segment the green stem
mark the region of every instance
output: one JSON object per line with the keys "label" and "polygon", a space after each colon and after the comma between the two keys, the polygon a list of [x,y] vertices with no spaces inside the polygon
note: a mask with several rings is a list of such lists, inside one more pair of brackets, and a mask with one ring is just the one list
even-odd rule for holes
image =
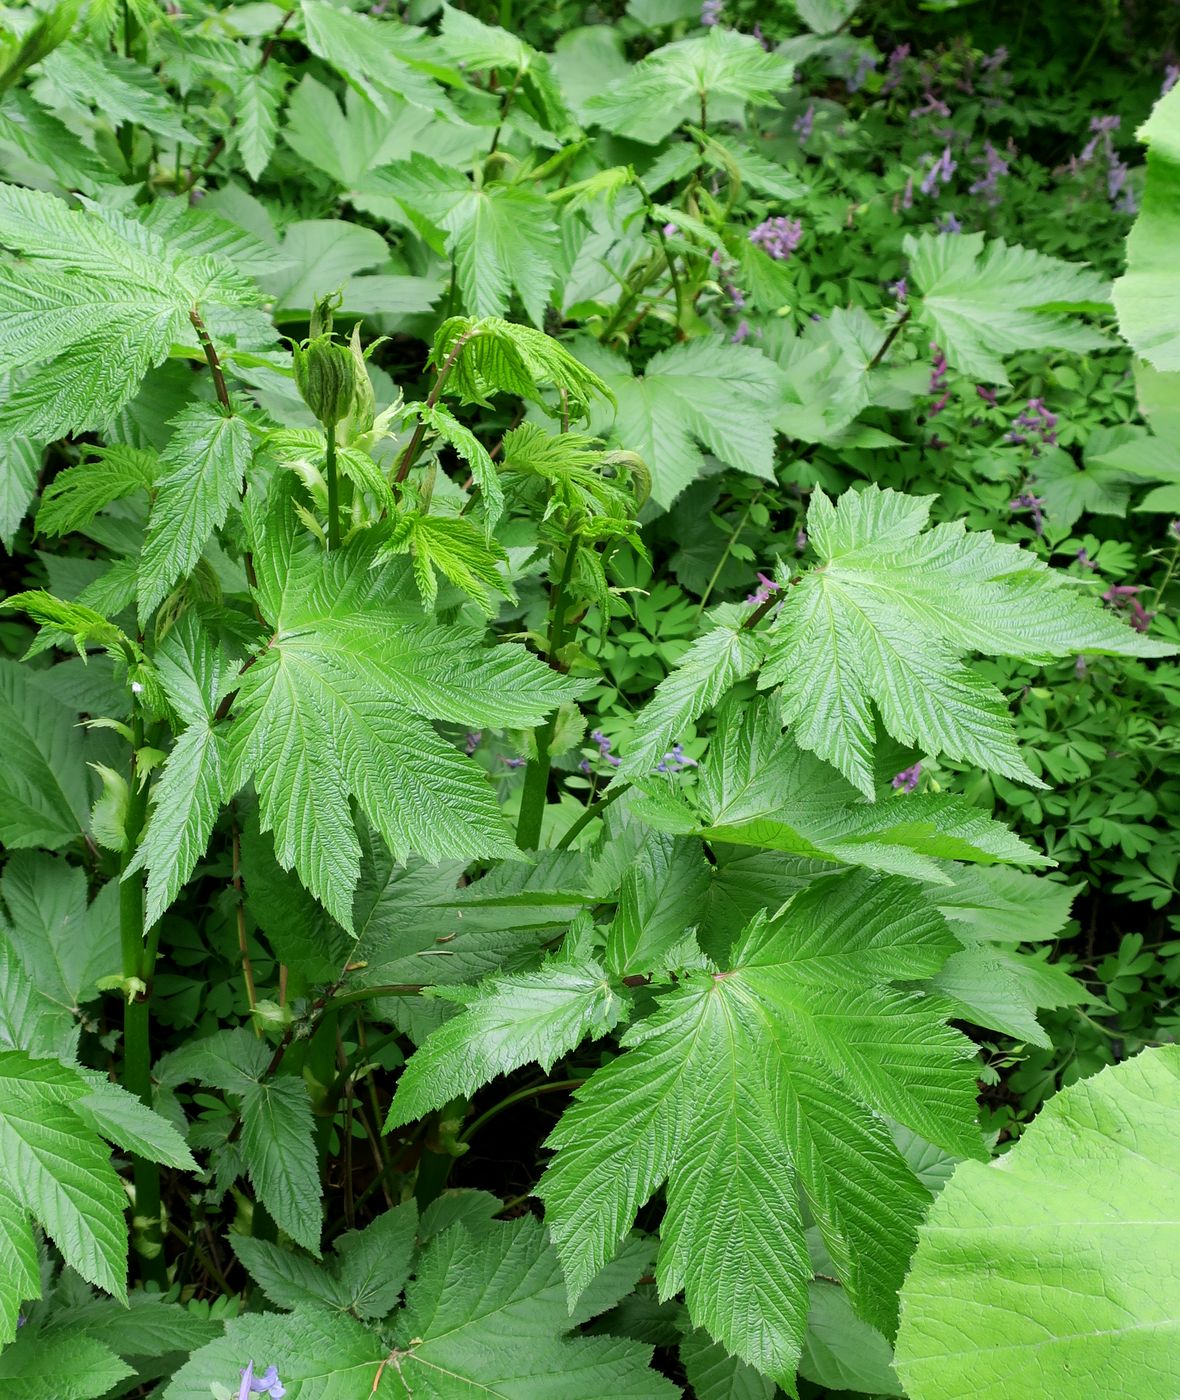
{"label": "green stem", "polygon": [[683,285],[675,268],[673,257],[662,225],[655,216],[653,204],[649,194],[642,182],[636,179],[636,187],[645,202],[647,216],[651,221],[662,249],[670,280],[674,292],[677,311],[677,325],[683,329],[686,312],[688,308]]}
{"label": "green stem", "polygon": [[735,544],[740,536],[753,507],[763,493],[759,490],[750,500],[727,542],[724,550],[708,582],[699,604],[695,617],[698,624],[703,615],[713,590]]}
{"label": "green stem", "polygon": [[[434,384],[426,401],[426,408],[433,409],[437,404],[443,387],[454,365],[466,344],[475,332],[473,328],[458,336],[447,358],[439,370]],[[395,483],[403,482],[414,464],[420,451],[426,430],[426,423],[420,419],[403,454],[394,478]]]}
{"label": "green stem", "polygon": [[[158,929],[145,941],[143,876],[126,874],[137,846],[146,814],[148,796],[146,783],[141,791],[136,770],[136,756],[144,741],[143,719],[137,714],[134,719],[129,801],[125,829],[127,841],[119,892],[120,934],[123,976],[129,980],[125,995],[122,1087],[151,1107],[151,1059],[149,1005],[150,987],[158,944]],[[133,1163],[139,1250],[143,1276],[166,1287],[167,1274],[162,1245],[162,1202],[159,1169],[156,1163],[134,1156]],[[143,990],[136,989],[129,979],[136,979],[144,984]]]}
{"label": "green stem", "polygon": [[[523,850],[536,849],[539,843],[550,775],[550,753],[556,726],[558,711],[554,710],[535,733],[536,753],[529,761],[526,771],[516,836],[518,846]],[[565,642],[566,624],[566,594],[572,574],[576,548],[575,541],[568,541],[562,573],[552,592],[550,626],[547,656],[550,665],[559,670],[556,658]]]}
{"label": "green stem", "polygon": [[568,849],[576,838],[594,819],[600,815],[633,785],[627,781],[616,781],[611,786],[607,794],[599,800],[588,805],[557,843],[556,849],[561,850]]}
{"label": "green stem", "polygon": [[528,1087],[510,1094],[489,1108],[472,1122],[458,1137],[459,1143],[468,1143],[481,1128],[503,1111],[517,1103],[536,1096],[575,1089],[585,1083],[586,1079],[566,1079]]}
{"label": "green stem", "polygon": [[336,424],[327,424],[325,428],[326,436],[326,459],[328,534],[328,549],[339,549],[340,539],[336,442]]}

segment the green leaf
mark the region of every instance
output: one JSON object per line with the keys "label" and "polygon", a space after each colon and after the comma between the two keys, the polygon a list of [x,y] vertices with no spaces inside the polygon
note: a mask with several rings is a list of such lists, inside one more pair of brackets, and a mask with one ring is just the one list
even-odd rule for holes
{"label": "green leaf", "polygon": [[197,1171],[197,1165],[182,1137],[172,1124],[117,1084],[96,1073],[81,1071],[91,1091],[73,1105],[78,1117],[92,1130],[127,1152],[185,1171]]}
{"label": "green leaf", "polygon": [[778,1390],[773,1381],[761,1375],[741,1359],[730,1354],[702,1330],[698,1329],[685,1337],[680,1347],[680,1359],[696,1400],[775,1400]]}
{"label": "green leaf", "polygon": [[794,72],[792,64],[778,54],[765,52],[755,38],[718,24],[706,37],[684,39],[658,49],[633,67],[605,91],[585,104],[587,120],[633,139],[655,146],[685,120],[701,121],[706,111],[714,119],[740,120],[746,104],[777,105],[775,98],[790,89]]}
{"label": "green leaf", "polygon": [[690,728],[706,711],[717,706],[732,686],[754,672],[762,657],[761,637],[741,626],[744,619],[740,611],[734,608],[712,614],[720,623],[694,641],[672,670],[659,685],[643,710],[616,776],[619,780],[652,773],[664,754],[687,736]]}
{"label": "green leaf", "polygon": [[463,1013],[443,1023],[412,1056],[401,1076],[384,1130],[417,1120],[460,1095],[468,1096],[492,1079],[534,1061],[548,1074],[555,1062],[586,1039],[605,1036],[617,1023],[624,1008],[605,970],[597,962],[557,956],[534,970],[488,978],[477,987],[447,989],[446,998],[464,1005]]}
{"label": "green leaf", "polygon": [[33,674],[11,660],[0,658],[0,729],[8,739],[7,761],[0,769],[0,842],[11,848],[42,846],[58,849],[79,838],[88,826],[89,802],[82,731],[75,724],[75,716],[36,683]]}
{"label": "green leaf", "polygon": [[980,944],[953,955],[935,979],[935,987],[962,1007],[962,1018],[1046,1049],[1053,1045],[1050,1037],[1035,1018],[1038,1008],[1077,1004],[1090,999],[1085,987],[1062,970],[1010,950]]}
{"label": "green leaf", "polygon": [[268,165],[274,150],[278,127],[278,116],[283,94],[283,79],[274,67],[258,69],[240,84],[237,91],[237,119],[233,129],[234,145],[251,180],[258,181]]}
{"label": "green leaf", "polygon": [[650,973],[661,969],[670,951],[683,942],[686,931],[696,923],[713,874],[698,843],[652,832],[623,874],[615,917],[606,934],[606,963],[612,974],[619,976]]}
{"label": "green leaf", "polygon": [[596,431],[610,432],[624,447],[641,455],[651,473],[653,499],[666,508],[704,471],[704,460],[698,442],[728,466],[764,480],[773,480],[774,412],[781,397],[780,371],[759,351],[749,346],[734,345],[718,336],[704,336],[661,351],[649,361],[642,376],[633,379],[626,367],[604,356],[595,360],[618,401],[614,418],[605,410],[595,416]]}
{"label": "green leaf", "polygon": [[1175,1392],[1175,1340],[1180,1321],[1180,1285],[1176,1276],[1175,1147],[1180,1126],[1180,1048],[1168,1046],[1148,1051],[1055,1094],[1011,1150],[991,1166],[963,1162],[934,1204],[903,1290],[895,1366],[912,1400],[948,1400],[968,1393],[982,1400],[1016,1400],[1034,1393],[1045,1400],[1164,1400]]}
{"label": "green leaf", "polygon": [[348,1231],[337,1240],[335,1266],[341,1295],[349,1309],[362,1319],[375,1320],[385,1317],[396,1304],[406,1283],[414,1247],[418,1221],[416,1204],[411,1199],[379,1216],[362,1229]]}
{"label": "green leaf", "polygon": [[791,1389],[802,1340],[811,1267],[791,1183],[796,1173],[849,1297],[865,1319],[891,1330],[898,1286],[926,1200],[876,1115],[888,1115],[958,1152],[980,1155],[970,1043],[944,1024],[949,1007],[933,997],[895,990],[888,983],[929,977],[956,946],[942,918],[907,881],[858,875],[818,881],[794,899],[776,920],[756,917],[733,952],[729,971],[691,975],[622,1039],[627,1052],[592,1075],[549,1139],[557,1154],[538,1187],[573,1299],[611,1255],[639,1209],[666,1179],[668,1201],[656,1274],[663,1297],[685,1288],[690,1315],[736,1355]]}
{"label": "green leaf", "polygon": [[852,786],[833,776],[824,763],[799,749],[767,702],[753,701],[733,708],[711,745],[688,799],[697,809],[695,815],[686,803],[673,810],[661,803],[658,779],[640,785],[654,800],[638,809],[650,822],[715,842],[758,846],[842,865],[858,865],[946,885],[952,878],[941,861],[1009,862],[1024,865],[1050,865],[1048,858],[971,803],[952,794],[892,795],[886,800],[870,804]]}
{"label": "green leaf", "polygon": [[785,602],[770,631],[768,659],[759,684],[781,684],[783,715],[799,744],[835,766],[869,798],[874,792],[875,706],[887,732],[902,743],[964,760],[1035,786],[1042,786],[1020,755],[1004,697],[961,659],[969,650],[1039,662],[1080,652],[1150,656],[1170,655],[1172,648],[1133,632],[1066,576],[1053,572],[1030,552],[996,542],[988,532],[967,533],[962,522],[941,524],[923,533],[931,498],[908,497],[872,486],[859,493],[845,493],[834,507],[820,489],[812,494],[806,530],[820,563],[786,591]]}
{"label": "green leaf", "polygon": [[892,1351],[885,1338],[856,1315],[841,1289],[821,1278],[811,1283],[807,1333],[799,1365],[800,1376],[834,1392],[852,1391],[868,1393],[875,1397],[898,1396],[903,1394],[892,1369]]}
{"label": "green leaf", "polygon": [[336,1276],[325,1264],[307,1255],[265,1240],[231,1232],[228,1242],[235,1255],[267,1298],[278,1308],[292,1310],[310,1307],[324,1308],[337,1312],[345,1309]]}
{"label": "green leaf", "polygon": [[24,1329],[12,1344],[0,1350],[0,1382],[9,1400],[91,1400],[107,1394],[120,1382],[134,1375],[134,1371],[100,1340],[72,1332]]}
{"label": "green leaf", "polygon": [[174,342],[184,339],[193,305],[241,307],[255,303],[258,294],[230,263],[210,253],[194,256],[127,216],[96,203],[77,211],[49,194],[0,184],[0,242],[22,256],[0,267],[0,353],[9,371],[52,362],[52,371],[28,376],[0,410],[0,433],[24,435],[46,441],[108,425],[136,392],[146,372],[166,359]]}
{"label": "green leaf", "polygon": [[58,473],[43,493],[37,514],[37,530],[46,535],[62,535],[86,528],[101,510],[112,502],[152,488],[158,474],[158,460],[154,452],[118,444],[107,447],[91,448],[85,462]]}
{"label": "green leaf", "polygon": [[300,1078],[284,1077],[265,1082],[250,1081],[241,1092],[242,1151],[251,1180],[260,1200],[281,1229],[318,1257],[322,1225],[321,1190],[310,1100],[306,1084]]}
{"label": "green leaf", "polygon": [[1180,335],[1177,331],[1177,312],[1180,307],[1180,292],[1173,255],[1177,225],[1176,193],[1180,179],[1180,99],[1171,91],[1159,99],[1147,121],[1137,131],[1138,138],[1147,144],[1147,171],[1141,209],[1127,240],[1127,272],[1114,283],[1113,296],[1121,333],[1136,352],[1159,371],[1180,370]]}
{"label": "green leaf", "polygon": [[126,57],[93,44],[71,42],[61,45],[41,63],[41,72],[51,83],[66,93],[92,101],[114,122],[127,122],[140,126],[165,142],[197,145],[200,139],[183,126],[179,111],[156,73]]}
{"label": "green leaf", "polygon": [[139,568],[138,613],[143,623],[178,580],[192,571],[212,534],[224,524],[231,506],[239,496],[252,451],[251,435],[243,419],[213,404],[193,403],[173,421],[174,432],[160,459],[160,473]]}
{"label": "green leaf", "polygon": [[42,449],[25,437],[12,437],[0,442],[0,543],[11,553],[17,530],[23,522],[35,494],[42,463]]}
{"label": "green leaf", "polygon": [[909,282],[921,297],[919,315],[929,329],[952,368],[987,383],[1009,384],[1002,357],[1031,349],[1052,348],[1084,352],[1110,345],[1108,336],[1071,317],[1071,312],[1101,310],[1109,301],[1109,283],[1086,266],[1066,262],[999,239],[985,242],[982,232],[952,238],[926,233],[906,236],[904,248],[910,262]]}
{"label": "green leaf", "polygon": [[426,54],[414,40],[422,33],[401,22],[384,21],[343,9],[325,0],[302,0],[301,11],[308,48],[332,67],[373,105],[385,113],[400,100],[434,111],[444,111],[448,105],[439,86],[422,70]]}
{"label": "green leaf", "polygon": [[410,513],[397,521],[382,556],[410,552],[413,558],[415,578],[426,607],[434,607],[438,589],[436,570],[475,601],[485,613],[493,614],[492,592],[504,593],[510,587],[497,566],[508,561],[500,545],[488,541],[483,533],[464,518]]}

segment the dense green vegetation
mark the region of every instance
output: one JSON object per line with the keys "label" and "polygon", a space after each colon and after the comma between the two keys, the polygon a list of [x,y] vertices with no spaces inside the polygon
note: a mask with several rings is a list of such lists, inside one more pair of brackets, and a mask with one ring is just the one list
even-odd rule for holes
{"label": "dense green vegetation", "polygon": [[1178,1393],[1176,1227],[1180,832],[1180,281],[1174,269],[1180,189],[1180,19],[1157,7],[739,0],[371,5],[65,0],[0,10],[0,535],[5,550],[0,672],[0,1393],[21,1400],[273,1400],[863,1397],[1160,1400]]}

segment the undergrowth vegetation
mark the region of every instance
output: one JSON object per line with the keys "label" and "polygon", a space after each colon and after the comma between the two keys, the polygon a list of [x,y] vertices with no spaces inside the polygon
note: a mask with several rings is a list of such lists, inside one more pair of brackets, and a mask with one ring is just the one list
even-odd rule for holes
{"label": "undergrowth vegetation", "polygon": [[371,5],[63,0],[0,9],[0,538],[5,546],[0,668],[0,1392],[17,1400],[276,1400],[866,1397],[1157,1400],[1177,1393],[1175,1227],[1180,838],[1180,386],[1177,20],[1153,7],[741,0]]}

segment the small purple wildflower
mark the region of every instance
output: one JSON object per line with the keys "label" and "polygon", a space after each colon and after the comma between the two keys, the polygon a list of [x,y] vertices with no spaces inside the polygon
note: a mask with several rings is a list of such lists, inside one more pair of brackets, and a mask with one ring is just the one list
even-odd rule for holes
{"label": "small purple wildflower", "polygon": [[663,226],[663,233],[665,237],[670,237],[676,235],[678,231],[678,227],[675,223],[669,222]]}
{"label": "small purple wildflower", "polygon": [[517,769],[525,766],[528,760],[523,757],[503,757],[503,761],[509,769]]}
{"label": "small purple wildflower", "polygon": [[902,770],[893,777],[891,783],[892,789],[908,794],[914,793],[919,783],[922,770],[922,762],[917,762],[910,767]]}
{"label": "small purple wildflower", "polygon": [[656,766],[655,771],[661,773],[667,773],[679,771],[687,767],[698,767],[697,761],[685,755],[682,744],[678,741],[669,752],[665,753],[660,763]]}
{"label": "small purple wildflower", "polygon": [[932,418],[939,415],[946,407],[951,396],[950,391],[946,390],[929,408],[927,412],[927,417]]}
{"label": "small purple wildflower", "polygon": [[272,1363],[262,1376],[254,1376],[254,1364],[251,1360],[242,1372],[238,1400],[247,1400],[251,1394],[265,1394],[273,1400],[281,1400],[286,1394],[286,1389],[280,1382],[276,1368]]}
{"label": "small purple wildflower", "polygon": [[787,261],[798,247],[803,238],[803,227],[801,221],[780,216],[767,219],[748,233],[749,241],[760,248],[776,261]]}
{"label": "small purple wildflower", "polygon": [[815,110],[814,104],[809,104],[805,112],[794,121],[793,129],[799,137],[801,143],[806,141],[810,138],[813,129]]}
{"label": "small purple wildflower", "polygon": [[579,771],[585,775],[589,775],[591,772],[591,766],[588,759],[583,758],[578,764]]}
{"label": "small purple wildflower", "polygon": [[980,65],[985,71],[994,73],[1009,59],[1009,50],[1002,45],[997,47],[995,51],[982,59]]}
{"label": "small purple wildflower", "polygon": [[1160,91],[1160,97],[1164,96],[1172,90],[1180,79],[1180,65],[1174,64],[1169,64],[1166,66],[1164,79]]}
{"label": "small purple wildflower", "polygon": [[997,400],[995,390],[987,386],[977,384],[976,389],[977,395],[990,407],[997,407]]}
{"label": "small purple wildflower", "polygon": [[1015,427],[1007,435],[1007,441],[1019,444],[1029,443],[1034,433],[1038,441],[1032,444],[1034,455],[1039,455],[1040,446],[1056,446],[1058,417],[1047,409],[1042,398],[1032,398],[1027,401],[1027,406],[1015,419]]}
{"label": "small purple wildflower", "polygon": [[962,233],[962,224],[958,217],[952,212],[948,212],[939,216],[937,223],[937,230],[940,235],[954,235]]}
{"label": "small purple wildflower", "polygon": [[888,56],[886,73],[881,90],[884,95],[893,91],[902,81],[904,65],[910,54],[912,48],[908,42],[895,47]]}
{"label": "small purple wildflower", "polygon": [[950,146],[948,144],[936,159],[929,156],[923,158],[934,161],[919,185],[922,194],[929,196],[936,194],[938,184],[948,185],[957,167],[957,163],[953,160]]}
{"label": "small purple wildflower", "polygon": [[1178,538],[1180,538],[1180,519],[1171,521],[1169,527],[1170,532]]}
{"label": "small purple wildflower", "polygon": [[1098,566],[1089,556],[1087,551],[1084,547],[1077,550],[1075,557],[1076,561],[1081,567],[1092,570]]}
{"label": "small purple wildflower", "polygon": [[878,62],[877,58],[867,53],[860,53],[854,71],[845,81],[846,90],[850,94],[854,94],[862,88],[869,72],[875,70]]}
{"label": "small purple wildflower", "polygon": [[1102,596],[1102,600],[1118,608],[1127,607],[1130,612],[1130,623],[1133,629],[1142,633],[1148,630],[1155,613],[1146,611],[1138,599],[1141,587],[1137,585],[1112,585]]}
{"label": "small purple wildflower", "polygon": [[755,23],[751,32],[752,37],[755,38],[764,50],[770,51],[771,45],[764,35],[759,24]]}
{"label": "small purple wildflower", "polygon": [[471,731],[466,734],[464,747],[467,755],[471,756],[479,746],[482,740],[482,731]]}
{"label": "small purple wildflower", "polygon": [[906,277],[902,277],[896,281],[889,284],[887,289],[894,297],[899,302],[905,303],[908,293],[908,285]]}
{"label": "small purple wildflower", "polygon": [[1001,176],[1008,175],[1009,163],[1003,159],[991,142],[986,141],[982,157],[977,158],[977,162],[984,165],[984,174],[969,187],[969,193],[973,195],[982,195],[990,206],[996,206],[1002,202],[1002,197],[999,192],[998,183]]}
{"label": "small purple wildflower", "polygon": [[922,105],[911,110],[910,114],[911,120],[924,116],[938,116],[942,118],[951,118],[951,111],[947,104],[939,98],[935,98],[931,92],[927,90],[924,95],[924,101]]}
{"label": "small purple wildflower", "polygon": [[901,203],[902,209],[910,209],[913,205],[913,176],[909,175],[903,193]]}
{"label": "small purple wildflower", "polygon": [[732,307],[737,310],[743,310],[746,306],[746,299],[743,291],[732,282],[726,282],[725,287],[726,294],[728,295]]}
{"label": "small purple wildflower", "polygon": [[1031,513],[1035,533],[1039,536],[1043,535],[1044,525],[1043,511],[1046,504],[1045,500],[1029,492],[1024,492],[1019,495],[1010,503],[1009,508],[1011,512],[1018,513],[1027,511]]}
{"label": "small purple wildflower", "polygon": [[703,0],[700,13],[700,24],[705,27],[714,27],[719,23],[724,7],[723,0]]}
{"label": "small purple wildflower", "polygon": [[762,604],[768,601],[771,595],[779,590],[779,586],[776,581],[760,571],[757,574],[760,586],[755,592],[747,596],[746,603]]}
{"label": "small purple wildflower", "polygon": [[930,379],[928,392],[935,394],[943,393],[947,386],[948,362],[936,342],[930,342],[930,349],[932,356]]}
{"label": "small purple wildflower", "polygon": [[1075,676],[1080,680],[1087,674],[1087,664],[1085,656],[1079,655],[1075,660]]}
{"label": "small purple wildflower", "polygon": [[612,754],[612,742],[600,729],[596,729],[591,732],[591,738],[598,748],[600,757],[613,767],[617,767],[622,763],[620,759]]}
{"label": "small purple wildflower", "polygon": [[950,445],[940,437],[936,433],[929,441],[929,447],[933,450],[944,450]]}
{"label": "small purple wildflower", "polygon": [[795,547],[797,551],[802,552],[806,550],[808,546],[808,537],[806,531],[801,528],[796,532]]}
{"label": "small purple wildflower", "polygon": [[731,343],[738,344],[744,343],[751,336],[751,328],[748,321],[742,317],[730,338]]}

